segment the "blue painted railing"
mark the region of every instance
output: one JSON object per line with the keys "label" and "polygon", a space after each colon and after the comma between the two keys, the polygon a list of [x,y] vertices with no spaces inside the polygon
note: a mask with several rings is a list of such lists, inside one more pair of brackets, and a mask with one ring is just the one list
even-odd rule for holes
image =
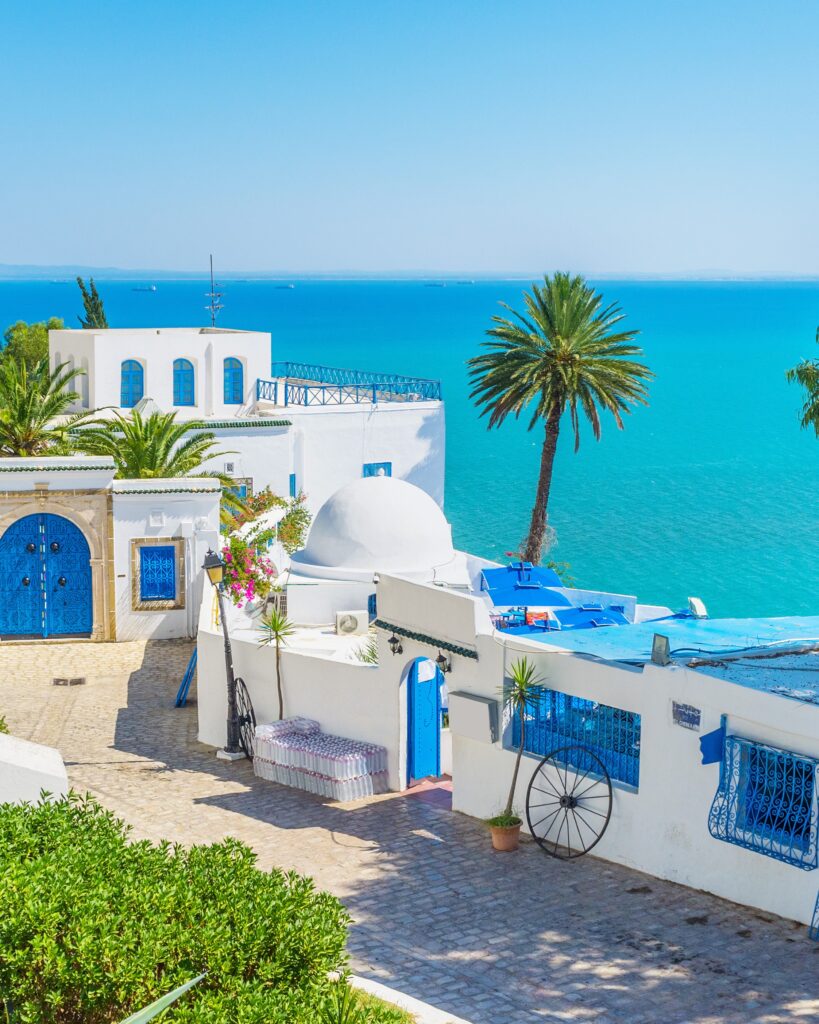
{"label": "blue painted railing", "polygon": [[329,367],[313,364],[293,362],[277,362],[272,367],[273,380],[257,379],[257,400],[278,403],[281,396],[283,405],[319,406],[328,405],[350,405],[383,402],[404,402],[442,400],[442,391],[440,381],[394,374]]}
{"label": "blue painted railing", "polygon": [[[544,756],[564,746],[582,746],[592,751],[604,764],[612,779],[637,787],[639,783],[640,739],[640,715],[593,701],[538,686],[536,699],[527,711],[524,744],[524,748],[527,752]],[[520,741],[520,716],[514,715],[512,745],[518,748]],[[585,769],[586,765],[576,763],[575,768]]]}
{"label": "blue painted railing", "polygon": [[175,700],[174,706],[178,708],[185,706],[196,666],[198,649],[194,647],[177,694]]}
{"label": "blue painted railing", "polygon": [[819,867],[819,844],[816,797],[819,760],[729,734],[725,739],[719,784],[709,815],[708,829],[715,838],[808,870]]}

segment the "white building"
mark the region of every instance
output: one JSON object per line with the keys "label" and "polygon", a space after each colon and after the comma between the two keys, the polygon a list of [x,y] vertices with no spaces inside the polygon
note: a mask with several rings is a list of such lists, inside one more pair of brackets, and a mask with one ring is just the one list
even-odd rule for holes
{"label": "white building", "polygon": [[190,637],[196,633],[202,584],[201,566],[208,548],[218,546],[221,488],[212,478],[115,480],[112,459],[74,456],[0,459],[0,563],[6,583],[6,595],[0,606],[0,641],[65,638],[108,640]]}
{"label": "white building", "polygon": [[[286,714],[318,719],[323,730],[387,748],[389,785],[400,790],[417,778],[452,770],[453,808],[482,819],[498,813],[505,803],[519,736],[504,712],[502,695],[513,662],[525,657],[537,670],[540,700],[527,713],[524,760],[516,791],[516,807],[526,819],[527,791],[544,756],[560,748],[565,752],[542,769],[540,785],[560,788],[586,772],[603,788],[610,817],[604,830],[583,799],[562,812],[586,816],[593,828],[557,836],[533,812],[529,825],[548,849],[581,852],[600,834],[592,854],[799,921],[809,922],[819,884],[819,673],[819,618],[716,620],[638,603],[633,596],[567,589],[547,570],[499,566],[452,549],[447,523],[434,503],[393,480],[375,479],[344,488],[318,514],[304,551],[294,557],[286,591],[289,613],[301,626],[282,654]],[[199,638],[199,737],[216,747],[225,741],[226,698],[221,643],[209,595],[203,604]],[[260,645],[252,610],[229,611],[236,669],[246,682],[260,722],[276,719],[274,652]],[[375,622],[379,663],[362,661],[363,627],[355,624],[366,608]],[[660,643],[652,660],[655,633],[670,640],[668,664]],[[711,755],[703,765],[700,738]]]}
{"label": "white building", "polygon": [[444,412],[439,382],[397,375],[338,369],[299,363],[271,363],[271,337],[269,333],[210,328],[166,328],[154,329],[62,330],[49,332],[51,367],[64,363],[85,371],[75,384],[82,397],[77,408],[126,411],[145,403],[151,408],[177,412],[177,418],[202,420],[217,437],[222,454],[206,466],[234,477],[243,494],[268,486],[283,496],[304,492],[313,511],[342,485],[363,476],[381,473],[404,479],[422,488],[442,506],[444,489]]}

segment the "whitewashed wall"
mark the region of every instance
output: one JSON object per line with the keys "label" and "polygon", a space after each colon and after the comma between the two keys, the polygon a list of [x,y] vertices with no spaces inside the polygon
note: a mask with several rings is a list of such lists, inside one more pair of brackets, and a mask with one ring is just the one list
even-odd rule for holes
{"label": "whitewashed wall", "polygon": [[[446,593],[446,600],[430,601],[425,587],[383,576],[378,588],[379,616],[389,621],[478,649],[478,661],[452,656],[453,671],[447,678],[449,689],[497,699],[509,663],[524,655],[534,662],[548,687],[641,714],[641,759],[639,792],[615,784],[611,823],[593,855],[805,923],[809,922],[819,886],[819,871],[806,871],[715,839],[708,833],[708,814],[719,781],[719,764],[700,765],[699,736],[719,727],[721,714],[728,714],[728,732],[819,758],[819,709],[681,668],[649,665],[634,671],[579,656],[544,651],[541,644],[525,643],[481,628],[482,611],[471,597]],[[480,819],[495,815],[504,805],[514,765],[514,753],[501,745],[477,742],[453,731],[453,807]],[[693,705],[703,711],[700,733],[674,725],[671,716],[671,701]],[[429,654],[429,646],[402,637],[403,655],[383,662],[394,679],[414,657]],[[524,813],[526,789],[539,759],[526,754],[516,794],[516,809]],[[460,610],[446,604],[461,602]],[[479,626],[470,631],[470,618]]]}
{"label": "whitewashed wall", "polygon": [[[394,789],[400,788],[399,741],[400,727],[395,688],[385,686],[383,677],[376,667],[360,663],[340,661],[285,650],[281,651],[285,717],[300,715],[318,720],[323,731],[359,741],[375,743],[387,748],[389,785]],[[214,628],[213,593],[205,593],[202,605],[198,638],[197,704],[200,742],[216,747],[223,746],[226,740],[227,701],[223,638]],[[248,631],[231,632],[235,673],[245,680],[259,723],[278,719],[274,648],[258,646],[257,636]]]}
{"label": "whitewashed wall", "polygon": [[[196,635],[196,627],[203,582],[202,563],[209,547],[218,547],[220,490],[207,478],[187,478],[183,480],[119,480],[113,486],[114,560],[115,582],[116,635],[118,641],[142,638],[166,639]],[[132,606],[131,540],[152,537],[185,538],[186,608],[175,610],[135,611]]]}
{"label": "whitewashed wall", "polygon": [[230,357],[240,358],[244,368],[245,408],[255,401],[256,379],[269,377],[271,364],[270,333],[190,328],[125,329],[99,331],[67,330],[49,332],[50,363],[65,362],[88,371],[87,408],[118,407],[120,402],[121,363],[130,358],[142,363],[144,374],[144,394],[154,399],[162,410],[173,410],[173,361],[178,358],[188,358],[195,367],[195,407],[179,407],[179,418],[210,416],[227,418],[236,416],[242,407],[224,404],[223,375],[223,359]]}

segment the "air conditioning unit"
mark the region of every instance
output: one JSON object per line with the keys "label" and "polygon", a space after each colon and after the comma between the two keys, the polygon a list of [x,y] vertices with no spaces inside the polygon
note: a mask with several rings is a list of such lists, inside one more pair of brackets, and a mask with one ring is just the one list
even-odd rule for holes
{"label": "air conditioning unit", "polygon": [[336,631],[339,636],[363,635],[367,633],[369,629],[369,617],[367,609],[362,610],[342,611],[336,612]]}

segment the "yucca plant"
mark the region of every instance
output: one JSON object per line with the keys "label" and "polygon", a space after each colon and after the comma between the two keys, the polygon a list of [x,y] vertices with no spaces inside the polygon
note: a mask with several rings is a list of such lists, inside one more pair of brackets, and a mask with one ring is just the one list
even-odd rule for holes
{"label": "yucca plant", "polygon": [[295,633],[295,626],[284,613],[275,607],[261,620],[260,627],[263,631],[263,636],[258,640],[260,645],[274,646],[278,700],[279,706],[279,720],[284,719],[283,706],[283,694],[281,672],[281,648],[286,645],[289,639]]}
{"label": "yucca plant", "polygon": [[490,825],[498,827],[508,827],[521,824],[521,818],[514,813],[514,798],[525,741],[526,713],[535,708],[540,699],[543,680],[537,673],[535,666],[524,656],[512,663],[509,668],[509,680],[502,692],[505,705],[513,716],[517,715],[520,723],[520,739],[507,801],[502,813],[489,820]]}

